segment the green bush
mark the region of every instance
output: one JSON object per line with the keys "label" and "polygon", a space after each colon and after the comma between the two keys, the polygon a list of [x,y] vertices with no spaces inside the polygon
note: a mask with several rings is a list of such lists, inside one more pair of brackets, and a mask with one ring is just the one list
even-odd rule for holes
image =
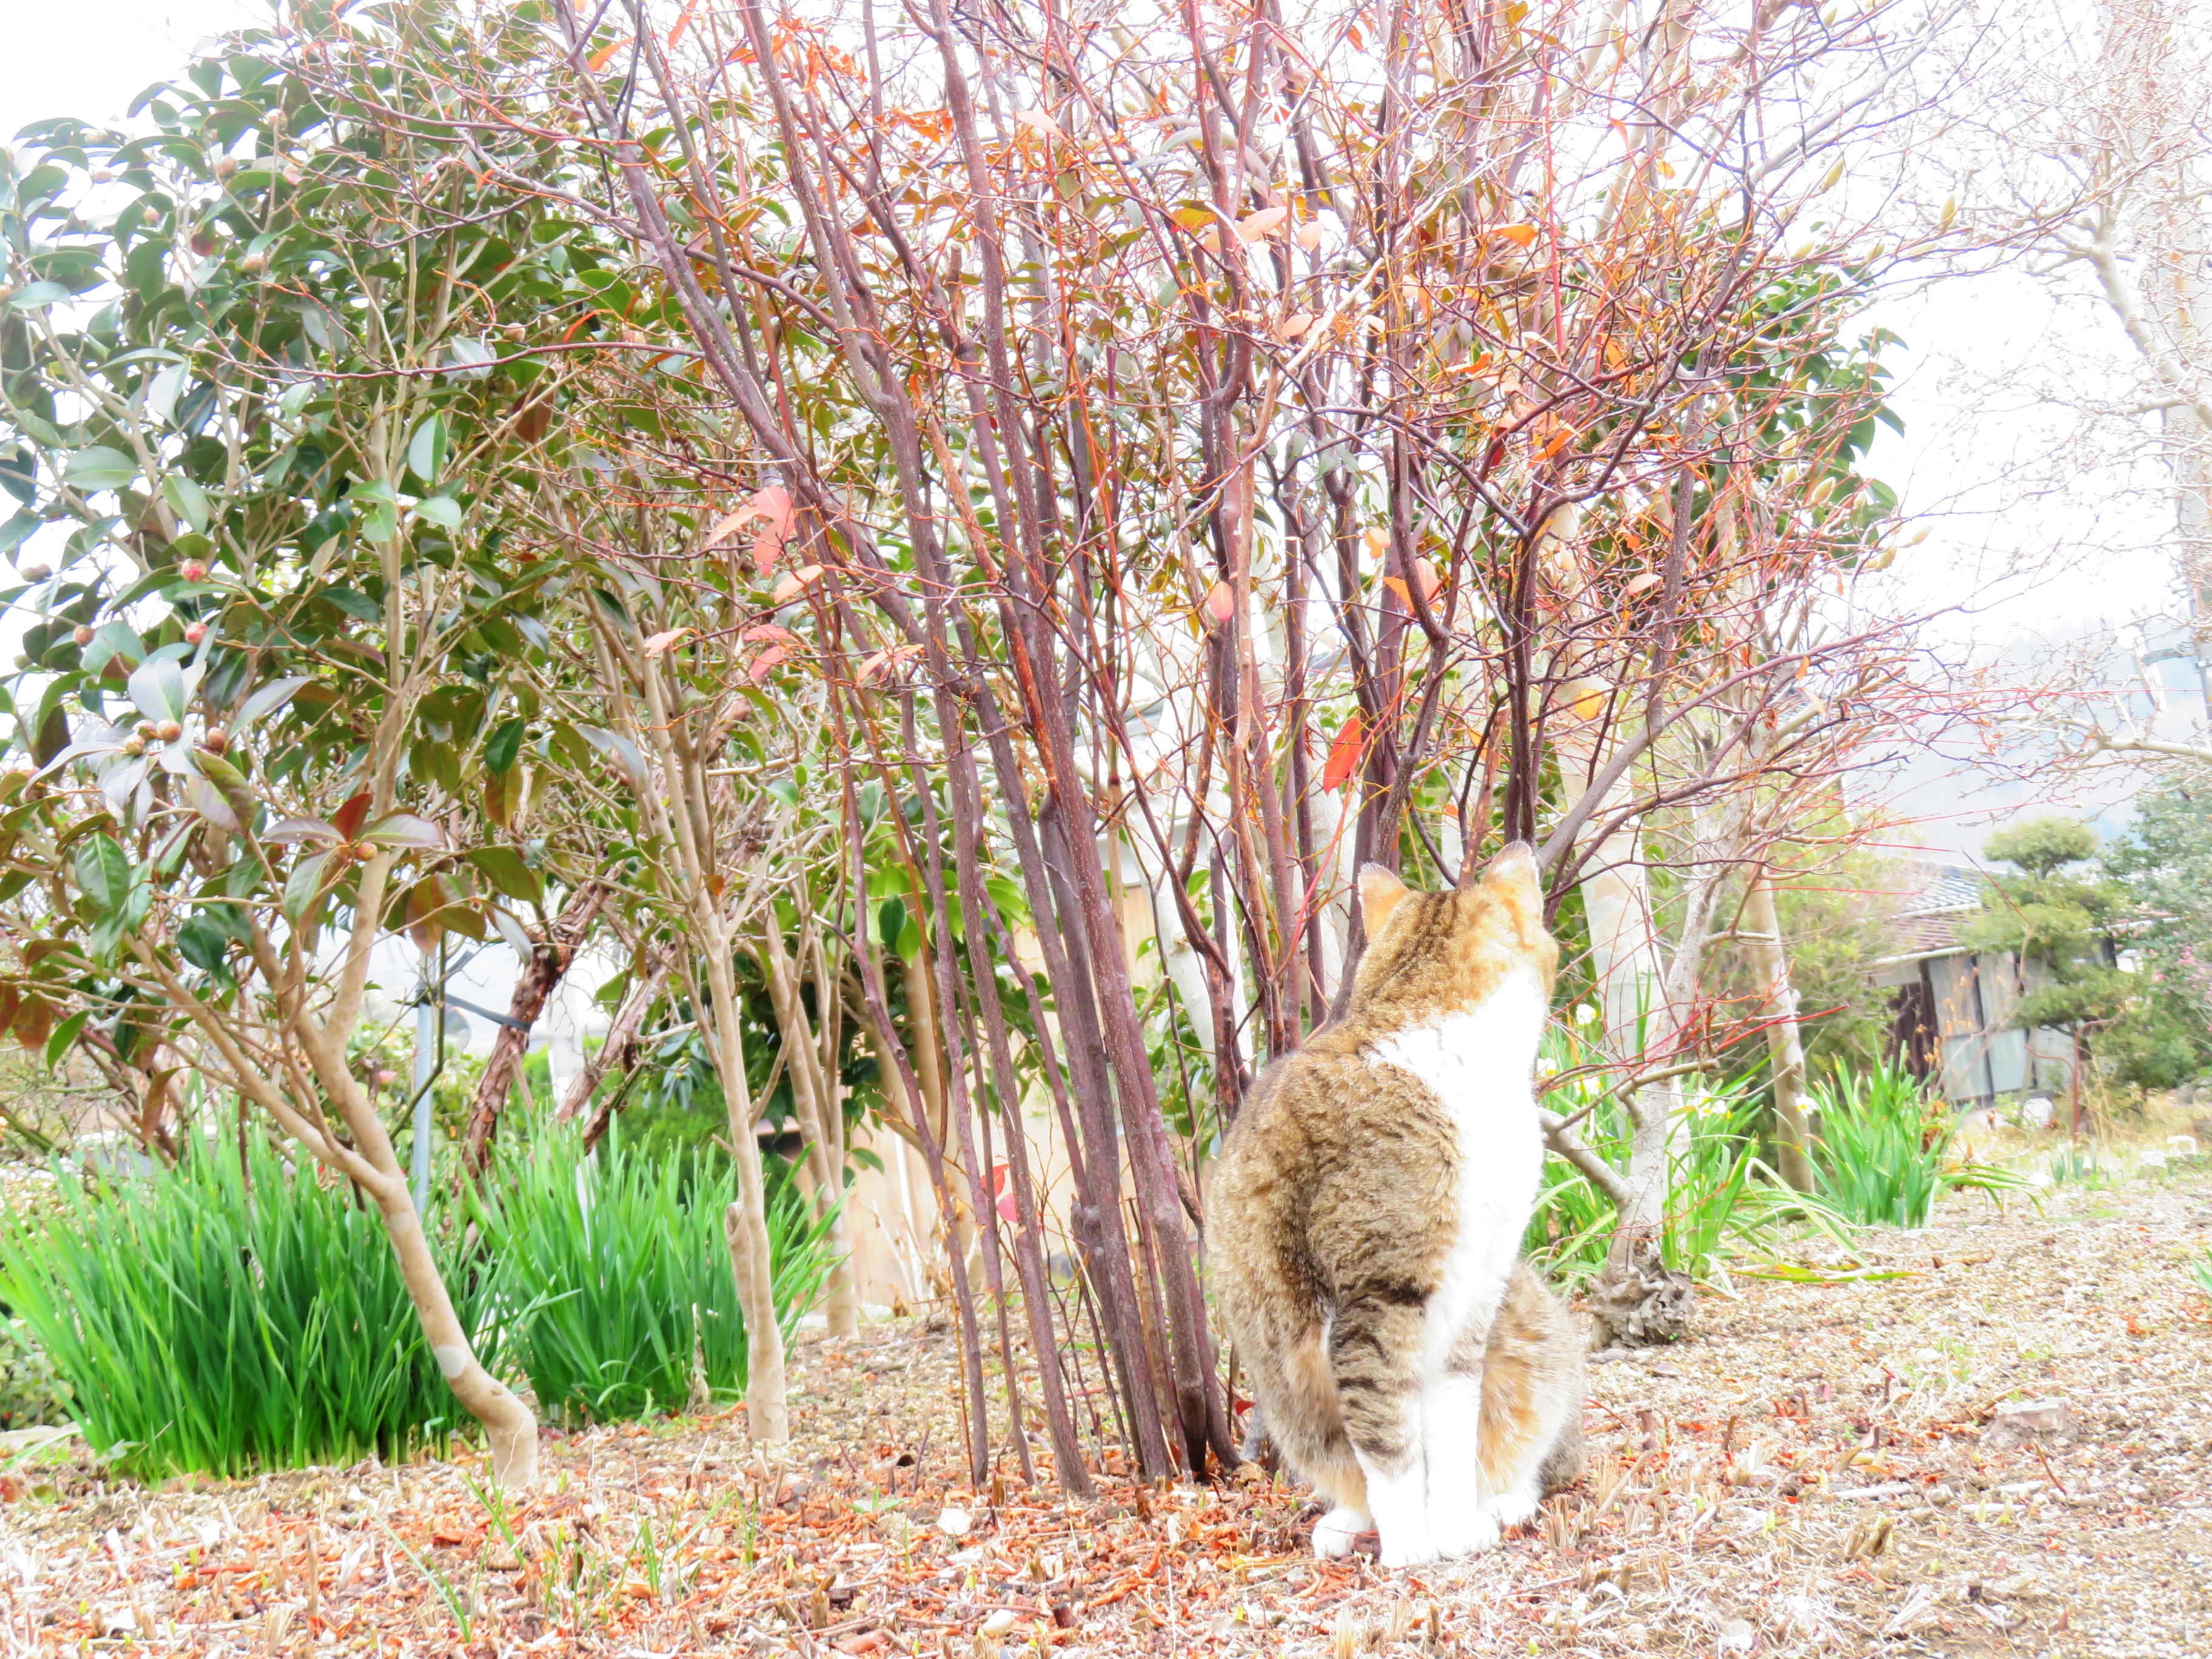
{"label": "green bush", "polygon": [[[737,1182],[730,1160],[701,1152],[654,1157],[623,1146],[614,1133],[587,1158],[574,1125],[545,1128],[502,1162],[501,1176],[471,1206],[487,1247],[493,1295],[507,1311],[511,1353],[549,1418],[605,1421],[743,1395],[746,1365],[745,1335],[722,1220]],[[787,1338],[817,1298],[829,1271],[828,1224],[787,1178],[770,1182],[769,1218],[775,1302]]]}
{"label": "green bush", "polygon": [[[172,1171],[112,1179],[60,1173],[58,1201],[27,1217],[10,1205],[0,1218],[0,1290],[70,1391],[70,1411],[91,1445],[131,1473],[151,1477],[192,1469],[231,1476],[260,1466],[351,1462],[370,1454],[394,1461],[422,1446],[441,1447],[465,1419],[427,1348],[379,1217],[345,1186],[325,1187],[307,1164],[293,1171],[257,1136],[242,1165],[231,1146],[210,1144]],[[464,1322],[481,1329],[486,1303],[449,1276]],[[484,1334],[484,1352],[496,1357],[496,1333]]]}
{"label": "green bush", "polygon": [[1924,1227],[1937,1198],[1950,1189],[1972,1188],[1995,1194],[2020,1189],[2025,1184],[2014,1174],[1979,1163],[1952,1163],[1949,1154],[1956,1124],[1946,1115],[1931,1115],[1919,1082],[1900,1066],[1882,1065],[1859,1071],[1841,1071],[1811,1091],[1820,1124],[1812,1152],[1820,1197],[1854,1223]]}

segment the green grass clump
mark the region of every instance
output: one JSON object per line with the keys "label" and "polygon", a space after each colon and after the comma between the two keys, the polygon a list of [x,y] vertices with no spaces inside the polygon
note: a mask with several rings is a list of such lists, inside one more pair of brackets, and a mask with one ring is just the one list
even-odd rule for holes
{"label": "green grass clump", "polygon": [[[652,1155],[625,1147],[613,1133],[586,1158],[574,1126],[545,1126],[471,1206],[484,1239],[495,1296],[507,1310],[511,1353],[549,1418],[604,1421],[743,1397],[747,1344],[723,1222],[737,1187],[733,1165],[707,1152]],[[829,1216],[817,1213],[790,1179],[769,1183],[769,1218],[777,1319],[787,1337],[818,1297],[830,1270]]]}
{"label": "green grass clump", "polygon": [[[1762,1108],[1747,1078],[1700,1092],[1686,1081],[1692,1101],[1673,1126],[1661,1249],[1665,1266],[1702,1281],[1716,1278],[1730,1259],[1770,1256],[1786,1227],[1807,1221],[1837,1236],[1840,1223],[1822,1203],[1784,1187],[1760,1155],[1757,1123]],[[1583,1172],[1563,1158],[1548,1156],[1523,1250],[1555,1283],[1585,1284],[1602,1269],[1618,1221],[1614,1205]],[[1631,1127],[1626,1107],[1616,1091],[1617,1075],[1607,1069],[1580,1070],[1591,1053],[1554,1035],[1544,1051],[1558,1072],[1577,1068],[1576,1082],[1548,1091],[1547,1109],[1568,1116],[1587,1104],[1594,1109],[1576,1127],[1579,1137],[1625,1176],[1629,1168]]]}
{"label": "green grass clump", "polygon": [[[9,1206],[0,1218],[0,1291],[69,1389],[70,1410],[91,1445],[129,1474],[155,1478],[190,1469],[233,1476],[258,1467],[402,1458],[423,1447],[441,1448],[465,1419],[426,1346],[379,1216],[343,1185],[325,1186],[305,1162],[295,1171],[258,1136],[250,1139],[243,1166],[234,1146],[204,1142],[173,1170],[108,1179],[60,1171],[57,1201],[29,1217]],[[463,1322],[478,1329],[486,1304],[449,1274]]]}
{"label": "green grass clump", "polygon": [[1986,1164],[1951,1161],[1950,1150],[1957,1126],[1948,1115],[1932,1115],[1919,1082],[1900,1066],[1887,1066],[1838,1074],[1811,1091],[1820,1125],[1812,1153],[1820,1198],[1856,1224],[1926,1226],[1936,1200],[1947,1191],[1972,1188],[1995,1194],[2022,1188],[2019,1176]]}

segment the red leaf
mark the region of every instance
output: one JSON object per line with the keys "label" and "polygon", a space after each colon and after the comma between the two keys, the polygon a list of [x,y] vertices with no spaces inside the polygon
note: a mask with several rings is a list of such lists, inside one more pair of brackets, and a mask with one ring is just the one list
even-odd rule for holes
{"label": "red leaf", "polygon": [[1334,740],[1322,773],[1322,786],[1325,790],[1334,790],[1345,783],[1358,768],[1364,746],[1364,724],[1360,715],[1355,713],[1348,719]]}
{"label": "red leaf", "polygon": [[1210,626],[1226,625],[1233,617],[1235,611],[1235,593],[1230,583],[1218,580],[1209,592],[1202,605]]}
{"label": "red leaf", "polygon": [[370,793],[362,792],[349,799],[334,815],[333,824],[343,839],[349,842],[355,839],[362,825],[365,822],[373,803]]}
{"label": "red leaf", "polygon": [[748,671],[750,680],[757,685],[772,670],[788,656],[787,648],[777,644],[763,652],[754,659]]}

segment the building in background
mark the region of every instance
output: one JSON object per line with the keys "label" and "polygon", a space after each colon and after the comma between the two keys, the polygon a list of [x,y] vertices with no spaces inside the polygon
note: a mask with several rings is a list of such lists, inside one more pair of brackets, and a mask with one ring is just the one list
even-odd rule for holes
{"label": "building in background", "polygon": [[2033,1093],[2070,1093],[2075,1066],[2074,1044],[2068,1034],[2046,1027],[2026,1030],[2014,1023],[2014,1012],[2021,998],[2041,983],[2041,969],[2011,952],[1972,951],[1960,942],[1966,926],[1984,909],[1985,879],[1977,869],[1948,863],[1915,860],[1915,884],[1907,893],[1899,916],[1900,953],[1875,964],[1875,984],[1893,991],[1893,1052],[1956,1108],[1984,1106]]}

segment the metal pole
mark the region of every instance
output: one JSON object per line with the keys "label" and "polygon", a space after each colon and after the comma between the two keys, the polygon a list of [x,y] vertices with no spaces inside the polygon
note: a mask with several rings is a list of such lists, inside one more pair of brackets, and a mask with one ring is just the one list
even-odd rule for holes
{"label": "metal pole", "polygon": [[419,1215],[426,1212],[429,1191],[433,1103],[430,1085],[435,1066],[434,1013],[431,997],[431,958],[429,950],[423,950],[422,963],[422,994],[417,1004],[415,1041],[412,1177],[415,1206]]}

